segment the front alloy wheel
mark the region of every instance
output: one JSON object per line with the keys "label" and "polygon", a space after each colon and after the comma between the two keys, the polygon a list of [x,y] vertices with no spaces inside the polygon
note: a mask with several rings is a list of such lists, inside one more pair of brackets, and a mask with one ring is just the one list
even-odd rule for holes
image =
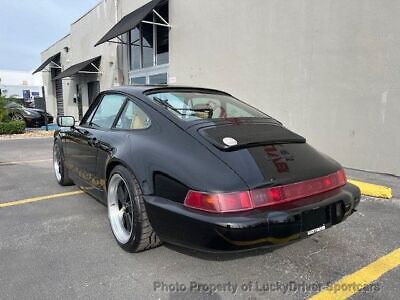
{"label": "front alloy wheel", "polygon": [[63,186],[72,185],[73,183],[71,179],[69,177],[66,169],[64,165],[64,161],[61,149],[61,144],[58,140],[54,143],[53,150],[53,167],[55,175],[56,178],[58,183]]}
{"label": "front alloy wheel", "polygon": [[53,166],[55,175],[58,182],[61,182],[62,178],[61,173],[61,156],[58,145],[55,145],[53,151]]}

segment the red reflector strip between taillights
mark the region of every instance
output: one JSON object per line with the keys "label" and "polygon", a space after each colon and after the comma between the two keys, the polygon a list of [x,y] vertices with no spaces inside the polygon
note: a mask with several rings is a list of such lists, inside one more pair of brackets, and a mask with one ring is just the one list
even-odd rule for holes
{"label": "red reflector strip between taillights", "polygon": [[291,184],[269,188],[257,189],[249,192],[255,207],[260,207],[282,203],[304,198],[331,190],[343,186],[346,182],[346,177],[343,170],[340,170],[332,174],[326,176],[313,179]]}
{"label": "red reflector strip between taillights", "polygon": [[334,173],[321,177],[286,185],[274,187],[257,189],[243,192],[225,193],[207,193],[190,190],[185,199],[184,206],[205,211],[218,213],[243,211],[261,207],[269,206],[296,200],[325,192],[337,188],[346,184],[346,176],[344,170],[342,169]]}

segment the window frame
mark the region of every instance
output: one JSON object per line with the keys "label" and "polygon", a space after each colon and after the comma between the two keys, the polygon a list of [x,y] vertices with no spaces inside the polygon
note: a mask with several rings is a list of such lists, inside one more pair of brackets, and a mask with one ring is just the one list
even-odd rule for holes
{"label": "window frame", "polygon": [[[94,114],[102,100],[105,93],[100,93],[89,107],[89,108],[84,115],[79,124],[80,127],[88,128],[92,128],[89,126],[91,119],[92,119]],[[89,119],[90,117],[90,121]]]}
{"label": "window frame", "polygon": [[[86,113],[81,122],[79,126],[85,128],[86,128],[103,131],[110,131],[114,126],[116,122],[123,110],[129,97],[125,94],[116,92],[111,92],[113,93],[102,93],[98,96],[93,104],[93,109],[89,109]],[[97,111],[105,96],[109,96],[110,95],[117,95],[121,96],[125,98],[120,108],[119,109],[117,114],[113,121],[113,122],[110,128],[91,126],[91,122]]]}
{"label": "window frame", "polygon": [[[152,127],[153,123],[152,119],[146,111],[146,110],[141,107],[143,106],[138,105],[138,103],[132,97],[128,96],[126,96],[126,99],[114,122],[111,128],[111,130],[118,131],[141,131],[150,129]],[[143,111],[150,121],[150,123],[148,127],[135,129],[136,128],[117,128],[116,125],[122,114],[128,104],[129,101],[133,103],[135,105],[141,110]]]}

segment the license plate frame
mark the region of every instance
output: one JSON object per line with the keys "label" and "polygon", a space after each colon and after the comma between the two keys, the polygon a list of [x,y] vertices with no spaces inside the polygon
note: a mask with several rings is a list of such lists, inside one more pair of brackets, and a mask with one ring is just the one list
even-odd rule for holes
{"label": "license plate frame", "polygon": [[307,236],[309,236],[324,230],[326,229],[326,226],[324,225],[321,226],[307,231]]}

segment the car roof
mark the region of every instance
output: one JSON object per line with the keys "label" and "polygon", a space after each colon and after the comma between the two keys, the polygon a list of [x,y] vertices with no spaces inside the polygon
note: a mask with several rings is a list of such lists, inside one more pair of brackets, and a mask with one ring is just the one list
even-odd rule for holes
{"label": "car roof", "polygon": [[177,91],[210,92],[208,93],[231,95],[227,93],[219,90],[206,88],[197,87],[189,86],[165,85],[132,85],[128,86],[123,86],[115,87],[108,91],[117,91],[143,98],[144,94],[155,92],[153,93],[160,92]]}
{"label": "car roof", "polygon": [[217,94],[231,96],[231,95],[225,92],[218,90],[198,87],[188,86],[166,85],[132,85],[128,86],[121,86],[115,87],[109,90],[104,91],[103,93],[118,92],[133,96],[137,98],[146,103],[152,107],[157,109],[159,113],[160,113],[166,117],[171,121],[185,128],[191,126],[193,122],[196,123],[200,123],[209,122],[209,120],[201,120],[190,122],[184,121],[180,119],[173,116],[169,111],[163,110],[159,110],[158,105],[153,102],[151,98],[146,96],[147,93],[170,92],[174,91],[175,92],[179,91],[186,92],[199,92]]}

